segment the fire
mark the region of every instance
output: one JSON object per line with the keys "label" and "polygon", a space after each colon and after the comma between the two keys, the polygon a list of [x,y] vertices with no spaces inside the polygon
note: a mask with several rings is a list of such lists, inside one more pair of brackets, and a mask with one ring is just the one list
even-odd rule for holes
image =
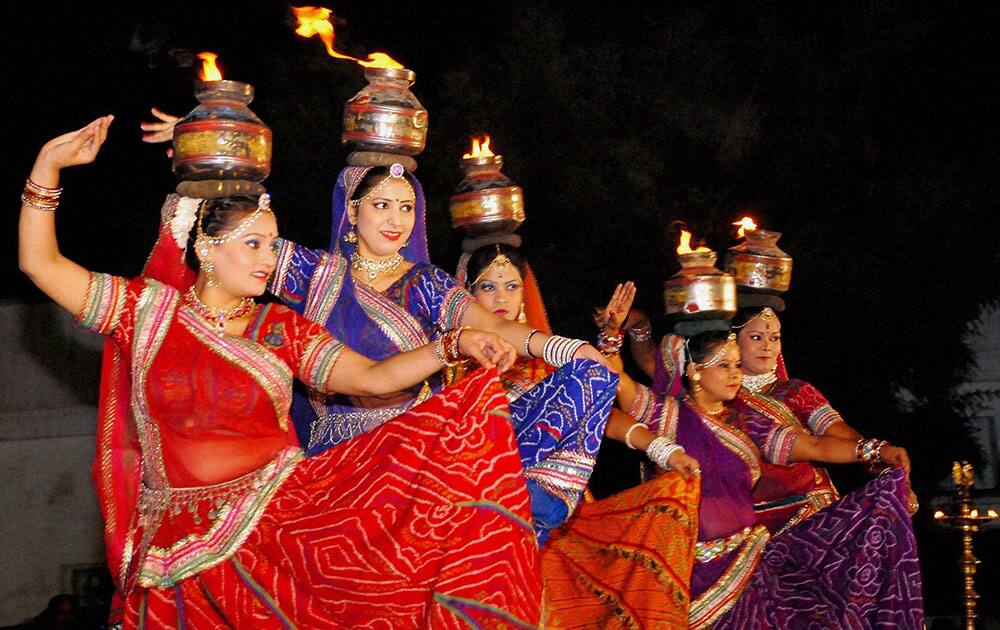
{"label": "fire", "polygon": [[679,245],[676,251],[679,255],[701,252],[711,252],[709,248],[700,245],[697,249],[691,250],[690,243],[692,235],[691,232],[682,229],[681,232]]}
{"label": "fire", "polygon": [[479,138],[473,137],[471,139],[471,153],[467,153],[463,155],[463,159],[470,159],[482,157],[493,157],[495,154],[491,151],[490,146],[491,138],[487,133],[481,142]]}
{"label": "fire", "polygon": [[202,52],[196,56],[202,60],[202,67],[199,71],[199,78],[203,81],[219,81],[223,79],[222,74],[216,64],[217,54],[210,52]]}
{"label": "fire", "polygon": [[752,218],[748,216],[745,216],[738,221],[733,223],[734,226],[738,226],[737,236],[740,238],[744,238],[747,231],[755,231],[758,227]]}
{"label": "fire", "polygon": [[303,6],[305,7],[292,7],[293,12],[298,21],[295,33],[307,39],[318,35],[324,44],[328,55],[335,58],[353,61],[366,68],[385,68],[404,69],[403,65],[397,62],[386,53],[376,52],[369,54],[366,61],[339,52],[334,48],[335,34],[334,26],[331,20],[332,10],[327,8],[321,7]]}

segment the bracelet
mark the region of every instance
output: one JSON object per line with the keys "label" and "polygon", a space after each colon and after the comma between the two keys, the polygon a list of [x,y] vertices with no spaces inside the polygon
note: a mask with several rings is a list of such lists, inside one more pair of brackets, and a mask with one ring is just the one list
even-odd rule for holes
{"label": "bracelet", "polygon": [[660,436],[653,439],[648,446],[646,452],[647,457],[659,467],[665,470],[671,470],[668,460],[676,451],[685,452],[684,448],[675,442],[672,442],[665,437]]}
{"label": "bracelet", "polygon": [[432,348],[435,356],[441,364],[443,366],[449,366],[450,364],[447,359],[444,348],[445,339],[444,339],[446,333],[438,336],[432,343]]}
{"label": "bracelet", "polygon": [[541,332],[537,329],[531,329],[527,335],[524,342],[524,348],[525,356],[532,358],[538,358],[531,353],[530,346],[530,342],[532,338],[535,334]]}
{"label": "bracelet", "polygon": [[44,211],[53,211],[59,206],[59,199],[62,193],[62,188],[47,188],[39,185],[32,181],[30,177],[26,179],[24,188],[21,196],[21,200],[23,204],[36,209]]}
{"label": "bracelet", "polygon": [[626,432],[624,439],[625,444],[631,449],[635,450],[637,448],[630,442],[630,435],[633,430],[640,426],[645,427],[648,431],[648,426],[643,423],[639,422],[635,422]]}
{"label": "bracelet", "polygon": [[627,331],[632,342],[636,342],[637,343],[649,341],[652,336],[652,331],[651,326],[647,325],[640,327],[635,327]]}
{"label": "bracelet", "polygon": [[450,361],[452,363],[456,363],[461,360],[461,355],[459,343],[461,333],[470,327],[468,326],[462,326],[461,328],[450,331],[451,342],[446,349],[446,356]]}
{"label": "bracelet", "polygon": [[552,335],[547,339],[543,348],[542,358],[547,363],[555,367],[560,367],[572,360],[573,356],[578,349],[587,344],[584,341],[560,336],[556,335]]}
{"label": "bracelet", "polygon": [[618,354],[622,348],[623,336],[619,330],[619,335],[611,336],[602,331],[598,336],[597,349],[605,356],[613,356]]}
{"label": "bracelet", "polygon": [[54,211],[58,206],[58,202],[54,203],[49,203],[37,200],[37,199],[30,196],[26,190],[21,196],[21,200],[24,205],[43,211]]}
{"label": "bracelet", "polygon": [[873,466],[883,463],[881,455],[881,449],[888,443],[885,441],[881,441],[875,438],[857,440],[855,451],[855,456],[857,461],[861,464],[867,466]]}
{"label": "bracelet", "polygon": [[59,197],[63,191],[63,187],[51,188],[44,187],[34,182],[28,176],[25,183],[25,188],[30,191],[42,196],[53,197]]}

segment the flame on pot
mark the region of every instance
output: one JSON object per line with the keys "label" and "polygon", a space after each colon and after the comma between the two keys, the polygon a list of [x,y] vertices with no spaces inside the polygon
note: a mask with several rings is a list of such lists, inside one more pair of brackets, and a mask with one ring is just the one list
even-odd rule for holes
{"label": "flame on pot", "polygon": [[737,237],[742,238],[746,237],[746,232],[751,231],[755,231],[758,227],[752,218],[748,216],[745,216],[738,221],[733,223],[734,226],[738,226]]}
{"label": "flame on pot", "polygon": [[463,159],[470,159],[484,157],[493,157],[495,154],[491,151],[490,146],[491,139],[488,134],[481,140],[476,137],[471,137],[471,152],[463,155]]}
{"label": "flame on pot", "polygon": [[199,78],[203,81],[221,81],[223,78],[222,74],[216,64],[217,54],[210,52],[202,52],[196,56],[202,60],[202,67],[199,71]]}
{"label": "flame on pot", "polygon": [[692,250],[690,243],[692,236],[691,232],[682,229],[680,237],[679,245],[676,250],[676,254],[680,255],[701,252],[710,252],[711,249],[700,245],[698,248]]}
{"label": "flame on pot", "polygon": [[386,53],[376,52],[369,54],[366,61],[341,53],[334,48],[335,34],[334,26],[331,20],[332,10],[324,7],[303,6],[291,8],[298,21],[295,33],[305,38],[317,36],[323,41],[328,55],[335,58],[353,61],[366,68],[385,68],[404,69],[403,65],[397,62]]}

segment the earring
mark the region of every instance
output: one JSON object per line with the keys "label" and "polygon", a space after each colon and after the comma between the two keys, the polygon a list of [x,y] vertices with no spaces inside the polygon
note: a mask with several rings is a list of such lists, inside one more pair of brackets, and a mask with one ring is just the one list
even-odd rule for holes
{"label": "earring", "polygon": [[214,263],[208,260],[204,259],[200,261],[201,272],[204,272],[206,276],[207,286],[212,287],[218,287],[219,285],[217,278],[214,273]]}
{"label": "earring", "polygon": [[402,246],[401,249],[403,249],[409,247],[410,243],[408,239]]}
{"label": "earring", "polygon": [[526,323],[526,318],[523,301],[522,300],[517,317],[517,321],[520,323]]}
{"label": "earring", "polygon": [[217,278],[214,273],[214,264],[208,257],[208,249],[204,245],[198,249],[198,256],[201,270],[206,276],[207,285],[210,287],[218,287],[219,285]]}
{"label": "earring", "polygon": [[357,244],[358,240],[357,234],[353,226],[352,226],[351,230],[346,233],[343,237],[344,242],[351,244]]}
{"label": "earring", "polygon": [[701,377],[699,373],[696,372],[691,378],[692,387],[691,387],[693,395],[700,392],[702,388],[700,384]]}

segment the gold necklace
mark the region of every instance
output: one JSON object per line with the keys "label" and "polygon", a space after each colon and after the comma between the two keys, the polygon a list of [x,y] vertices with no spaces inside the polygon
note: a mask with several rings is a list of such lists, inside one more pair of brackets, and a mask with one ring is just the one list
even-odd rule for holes
{"label": "gold necklace", "polygon": [[404,260],[401,254],[397,253],[393,256],[387,259],[381,260],[374,260],[364,257],[356,249],[351,255],[351,259],[352,269],[367,273],[369,287],[373,284],[380,274],[387,274],[397,269]]}
{"label": "gold necklace", "polygon": [[219,334],[223,334],[227,322],[245,317],[251,310],[255,304],[252,298],[247,296],[242,297],[240,303],[234,307],[227,309],[212,307],[202,303],[192,285],[183,297],[184,302],[203,318],[215,325]]}
{"label": "gold necklace", "polygon": [[724,404],[720,403],[720,406],[718,410],[711,410],[707,409],[701,405],[691,396],[687,396],[686,399],[689,404],[714,419],[719,419],[717,418],[727,411]]}

